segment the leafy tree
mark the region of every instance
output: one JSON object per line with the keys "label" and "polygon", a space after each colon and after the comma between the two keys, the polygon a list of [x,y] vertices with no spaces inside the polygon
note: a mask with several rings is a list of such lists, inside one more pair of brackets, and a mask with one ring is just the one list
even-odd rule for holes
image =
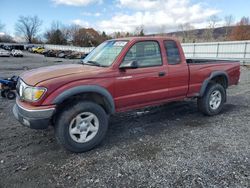
{"label": "leafy tree", "polygon": [[67,44],[68,33],[64,27],[61,23],[57,21],[58,22],[52,22],[51,27],[51,29],[47,31],[46,32],[44,36],[47,40],[47,43],[52,44],[64,45]]}
{"label": "leafy tree", "polygon": [[238,22],[236,26],[232,31],[230,38],[232,40],[249,40],[250,38],[250,21],[248,17],[242,17],[241,21],[239,23]]}
{"label": "leafy tree", "polygon": [[144,35],[144,30],[143,27],[140,31],[139,36],[144,36],[145,34]]}
{"label": "leafy tree", "polygon": [[107,38],[107,36],[105,32],[106,31],[103,31],[101,36],[104,38]]}
{"label": "leafy tree", "polygon": [[47,43],[51,44],[55,44],[62,45],[67,44],[67,41],[65,37],[60,29],[55,30],[51,31],[50,31],[45,34],[47,39]]}

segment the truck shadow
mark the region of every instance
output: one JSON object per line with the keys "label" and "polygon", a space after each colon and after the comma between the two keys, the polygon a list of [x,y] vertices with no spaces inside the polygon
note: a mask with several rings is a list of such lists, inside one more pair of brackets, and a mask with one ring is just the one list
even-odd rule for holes
{"label": "truck shadow", "polygon": [[[110,120],[109,129],[105,140],[104,141],[104,145],[109,144],[122,142],[126,142],[126,140],[137,139],[146,135],[156,135],[167,129],[177,128],[183,126],[183,120],[192,117],[192,118],[197,117],[201,120],[203,115],[198,112],[196,102],[192,101],[183,101],[181,102],[173,102],[165,105],[137,110],[125,113],[117,114],[111,117]],[[203,122],[198,123],[202,124]]]}
{"label": "truck shadow", "polygon": [[126,140],[130,140],[130,141],[134,139],[138,140],[140,137],[144,137],[146,135],[156,136],[167,130],[168,131],[181,129],[187,127],[194,127],[209,126],[208,119],[227,114],[236,109],[236,106],[232,104],[225,104],[221,114],[213,117],[206,116],[199,112],[197,108],[196,100],[189,100],[191,101],[174,102],[164,105],[156,107],[146,108],[141,110],[137,110],[125,113],[118,114],[110,118],[109,129],[106,138],[103,143],[104,145],[112,147],[112,145],[126,142]]}

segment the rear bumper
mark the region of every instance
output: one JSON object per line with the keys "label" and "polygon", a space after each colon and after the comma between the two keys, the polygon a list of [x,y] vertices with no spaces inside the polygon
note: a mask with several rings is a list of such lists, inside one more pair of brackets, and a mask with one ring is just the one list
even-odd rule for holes
{"label": "rear bumper", "polygon": [[18,101],[14,106],[13,109],[13,113],[16,119],[23,125],[32,129],[47,129],[50,124],[52,117],[55,112],[55,108],[54,107],[50,107],[46,109],[29,109],[25,108],[19,104],[18,105]]}

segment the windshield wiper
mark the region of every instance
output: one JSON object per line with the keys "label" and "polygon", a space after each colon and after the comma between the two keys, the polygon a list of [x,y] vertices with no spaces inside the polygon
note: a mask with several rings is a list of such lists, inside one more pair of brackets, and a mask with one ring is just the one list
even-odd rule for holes
{"label": "windshield wiper", "polygon": [[81,63],[89,65],[100,66],[98,67],[102,66],[102,65],[95,61],[88,61],[87,62],[83,62]]}

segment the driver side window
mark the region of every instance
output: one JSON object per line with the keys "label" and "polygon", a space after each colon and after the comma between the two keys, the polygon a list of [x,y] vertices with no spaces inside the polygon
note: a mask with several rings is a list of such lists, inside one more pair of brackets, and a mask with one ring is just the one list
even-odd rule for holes
{"label": "driver side window", "polygon": [[162,65],[162,62],[160,48],[158,42],[154,41],[147,41],[145,42],[138,42],[131,47],[124,58],[124,63],[130,62],[132,61],[136,61],[138,65],[138,67],[147,67],[158,66]]}

